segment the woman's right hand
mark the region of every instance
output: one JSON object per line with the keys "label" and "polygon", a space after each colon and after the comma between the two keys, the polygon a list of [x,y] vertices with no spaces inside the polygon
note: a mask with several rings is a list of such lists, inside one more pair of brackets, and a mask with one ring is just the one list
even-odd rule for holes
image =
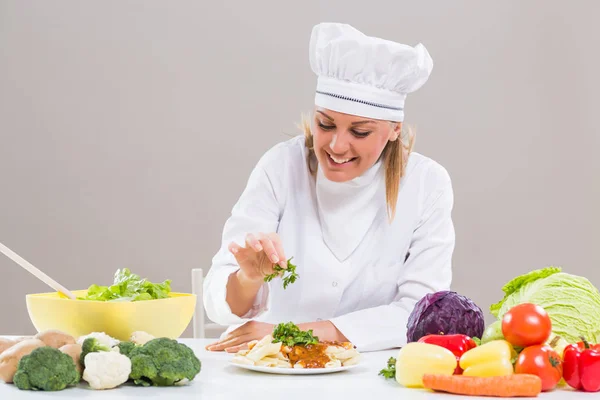
{"label": "woman's right hand", "polygon": [[248,233],[245,239],[245,246],[242,247],[233,241],[229,246],[229,250],[234,256],[240,267],[239,273],[244,280],[257,283],[263,280],[265,276],[273,273],[273,267],[276,263],[283,268],[287,268],[287,261],[279,235],[276,233],[262,233],[254,234]]}

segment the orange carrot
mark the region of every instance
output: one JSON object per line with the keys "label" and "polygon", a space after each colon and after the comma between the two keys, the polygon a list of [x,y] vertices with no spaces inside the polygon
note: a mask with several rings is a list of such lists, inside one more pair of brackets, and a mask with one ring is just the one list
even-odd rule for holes
{"label": "orange carrot", "polygon": [[424,387],[432,390],[456,394],[478,396],[503,397],[536,397],[541,392],[542,386],[542,381],[537,375],[527,374],[515,374],[504,376],[482,377],[478,377],[458,375],[449,375],[427,374],[423,376]]}

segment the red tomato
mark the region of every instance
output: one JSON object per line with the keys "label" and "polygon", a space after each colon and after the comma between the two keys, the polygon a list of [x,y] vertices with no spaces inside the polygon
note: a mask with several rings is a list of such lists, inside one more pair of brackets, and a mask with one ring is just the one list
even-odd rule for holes
{"label": "red tomato", "polygon": [[563,371],[563,365],[560,357],[557,352],[547,345],[536,345],[524,348],[521,352],[515,365],[515,373],[520,374],[531,374],[539,376],[542,381],[542,391],[546,391],[554,389],[562,377]]}
{"label": "red tomato", "polygon": [[517,347],[526,347],[545,343],[550,336],[552,327],[551,320],[546,311],[540,306],[529,303],[523,303],[513,307],[503,316],[502,323],[502,332],[506,340],[513,345]]}

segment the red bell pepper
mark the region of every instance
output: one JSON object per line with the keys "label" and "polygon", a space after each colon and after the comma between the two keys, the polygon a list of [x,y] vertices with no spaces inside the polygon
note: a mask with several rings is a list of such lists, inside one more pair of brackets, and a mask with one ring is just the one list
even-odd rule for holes
{"label": "red bell pepper", "polygon": [[438,334],[433,334],[421,337],[418,342],[437,345],[445,348],[451,351],[457,357],[457,366],[454,372],[456,375],[462,374],[463,370],[459,367],[459,361],[462,355],[467,351],[477,346],[476,342],[469,336],[461,334],[452,334],[448,335]]}
{"label": "red bell pepper", "polygon": [[595,392],[600,391],[600,344],[596,344],[590,345],[583,337],[581,342],[576,344],[572,344],[566,347],[563,354],[563,378],[568,385],[575,389],[587,392]]}

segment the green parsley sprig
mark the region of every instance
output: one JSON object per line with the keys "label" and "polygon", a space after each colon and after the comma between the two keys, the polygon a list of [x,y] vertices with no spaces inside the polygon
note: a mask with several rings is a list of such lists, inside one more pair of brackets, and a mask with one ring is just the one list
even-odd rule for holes
{"label": "green parsley sprig", "polygon": [[287,346],[291,347],[295,345],[306,345],[319,343],[319,338],[313,335],[313,330],[303,331],[299,329],[299,327],[292,322],[281,323],[276,326],[273,331],[273,339],[272,343],[276,343],[280,342]]}
{"label": "green parsley sprig", "polygon": [[288,285],[292,284],[300,277],[296,272],[296,266],[290,262],[293,257],[287,261],[287,268],[285,269],[277,264],[273,266],[274,273],[265,276],[264,279],[265,282],[270,282],[275,278],[281,275],[283,280],[283,288],[286,289]]}
{"label": "green parsley sprig", "polygon": [[394,357],[390,357],[387,362],[387,368],[382,369],[379,373],[378,375],[382,376],[386,379],[393,379],[395,378],[396,370],[396,360]]}

